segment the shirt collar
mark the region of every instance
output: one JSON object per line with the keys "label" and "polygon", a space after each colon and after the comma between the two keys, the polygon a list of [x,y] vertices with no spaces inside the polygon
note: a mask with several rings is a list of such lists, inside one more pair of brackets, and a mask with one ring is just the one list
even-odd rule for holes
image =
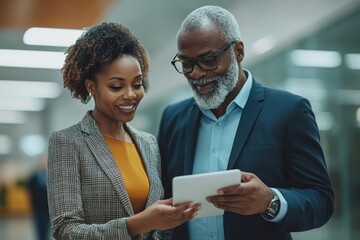
{"label": "shirt collar", "polygon": [[239,107],[244,108],[247,101],[249,97],[252,86],[253,79],[251,74],[249,70],[244,69],[245,74],[247,77],[247,79],[241,90],[233,101],[230,103],[228,107],[233,103],[233,102],[237,104]]}

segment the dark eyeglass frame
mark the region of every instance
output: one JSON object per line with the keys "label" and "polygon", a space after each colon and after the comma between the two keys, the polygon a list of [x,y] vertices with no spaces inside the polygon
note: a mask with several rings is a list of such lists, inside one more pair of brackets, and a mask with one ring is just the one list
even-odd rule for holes
{"label": "dark eyeglass frame", "polygon": [[218,68],[218,58],[228,50],[232,44],[236,43],[240,40],[234,40],[228,44],[218,52],[211,56],[206,56],[207,59],[212,57],[214,62],[216,62],[216,66],[213,68],[208,68],[204,69],[199,62],[200,61],[205,58],[205,57],[203,57],[195,59],[186,59],[187,62],[192,64],[191,70],[185,72],[181,71],[176,67],[176,63],[178,62],[182,62],[185,60],[179,59],[175,59],[177,58],[179,53],[176,54],[172,60],[171,63],[174,67],[178,73],[183,74],[191,73],[193,70],[195,65],[197,65],[201,70],[206,71],[214,70]]}

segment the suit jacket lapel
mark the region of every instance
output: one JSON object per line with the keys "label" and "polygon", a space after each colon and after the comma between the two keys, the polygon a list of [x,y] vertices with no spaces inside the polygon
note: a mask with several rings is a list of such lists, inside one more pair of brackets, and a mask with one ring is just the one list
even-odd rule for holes
{"label": "suit jacket lapel", "polygon": [[247,138],[249,135],[254,124],[258,116],[261,111],[263,105],[264,95],[264,91],[262,86],[254,80],[252,88],[250,93],[249,98],[244,108],[238,128],[235,137],[234,142],[230,156],[228,164],[227,169],[232,169],[234,166],[243,148]]}
{"label": "suit jacket lapel", "polygon": [[108,177],[113,185],[125,209],[130,216],[134,214],[132,207],[125,185],[115,161],[112,154],[107,146],[105,141],[94,119],[91,116],[89,111],[82,121],[82,128],[85,133],[84,138],[93,154],[94,154],[95,158],[99,165]]}
{"label": "suit jacket lapel", "polygon": [[185,146],[184,173],[184,175],[192,174],[193,165],[194,161],[196,144],[197,144],[197,137],[199,128],[201,113],[201,112],[198,106],[194,103],[190,109],[187,113],[188,115],[185,119],[193,120],[186,123],[187,125],[186,130],[185,143],[183,143]]}

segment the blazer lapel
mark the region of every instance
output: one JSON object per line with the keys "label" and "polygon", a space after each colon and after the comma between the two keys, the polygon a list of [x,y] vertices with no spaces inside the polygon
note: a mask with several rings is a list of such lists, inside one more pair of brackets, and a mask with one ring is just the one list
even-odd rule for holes
{"label": "blazer lapel", "polygon": [[185,139],[185,143],[183,143],[185,146],[184,172],[184,175],[187,175],[192,174],[193,164],[194,163],[195,151],[197,141],[197,137],[199,128],[201,113],[201,112],[198,106],[194,103],[190,109],[187,114],[188,114],[186,118],[184,119],[188,119],[190,120],[195,119],[192,121],[188,121],[187,123]]}
{"label": "blazer lapel", "polygon": [[247,138],[248,137],[255,122],[262,108],[264,99],[264,91],[262,86],[254,80],[252,88],[250,93],[249,98],[244,108],[238,128],[235,137],[234,142],[230,156],[228,164],[227,169],[232,169],[234,166],[243,148]]}
{"label": "blazer lapel", "polygon": [[134,215],[131,203],[123,180],[112,154],[107,146],[105,141],[94,119],[91,116],[89,111],[82,121],[82,128],[85,133],[84,138],[87,144],[94,155],[97,162],[102,169],[108,177],[113,185],[119,197],[122,204],[127,212],[129,216]]}

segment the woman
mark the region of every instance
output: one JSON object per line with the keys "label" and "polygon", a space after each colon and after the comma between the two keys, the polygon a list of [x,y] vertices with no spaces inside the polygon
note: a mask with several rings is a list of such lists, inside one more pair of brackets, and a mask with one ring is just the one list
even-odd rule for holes
{"label": "woman", "polygon": [[63,71],[64,87],[70,90],[72,96],[86,104],[92,96],[95,102],[94,110],[87,113],[80,123],[50,135],[49,148],[48,184],[49,207],[53,236],[57,239],[165,239],[170,235],[160,231],[172,228],[194,217],[199,207],[191,203],[185,203],[175,207],[171,205],[171,199],[161,200],[163,193],[160,177],[160,160],[157,142],[154,136],[140,131],[126,124],[133,119],[138,105],[148,87],[149,60],[146,52],[135,36],[126,27],[113,23],[104,23],[92,28],[77,40],[75,44],[68,49]]}

